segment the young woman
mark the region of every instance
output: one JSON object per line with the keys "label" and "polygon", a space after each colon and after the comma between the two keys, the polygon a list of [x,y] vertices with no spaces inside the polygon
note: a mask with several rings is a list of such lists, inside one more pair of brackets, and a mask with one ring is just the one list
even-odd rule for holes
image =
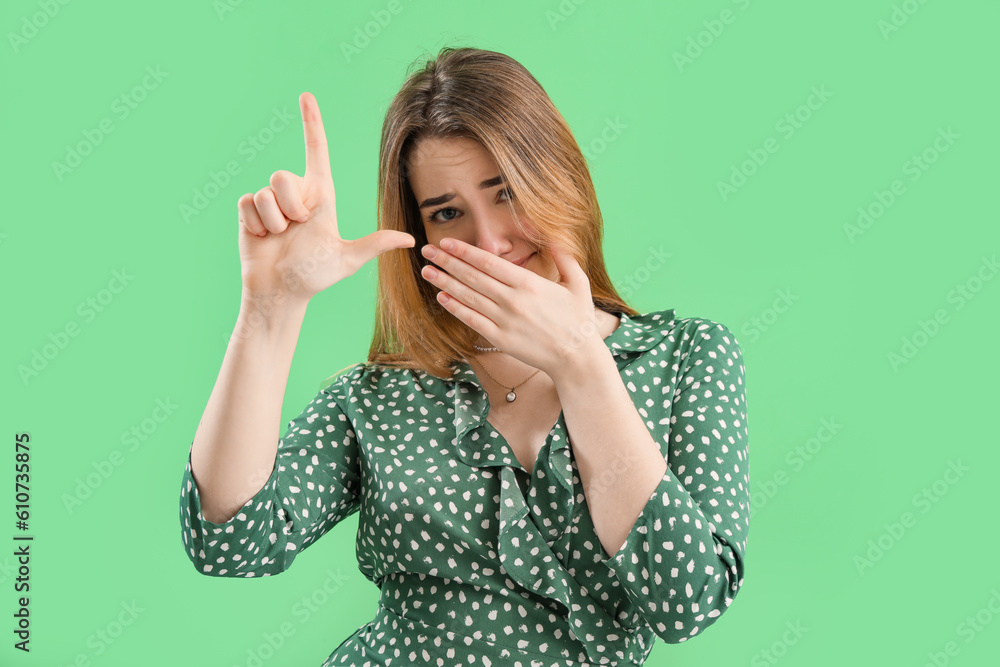
{"label": "young woman", "polygon": [[[250,577],[280,574],[304,550],[349,515],[360,511],[356,545],[359,570],[381,590],[375,617],[342,641],[323,665],[642,665],[656,637],[677,644],[703,632],[730,606],[742,585],[749,523],[748,432],[742,352],[731,330],[709,319],[675,317],[673,308],[640,315],[618,296],[602,259],[602,218],[585,159],[564,120],[529,71],[503,53],[448,47],[407,79],[388,110],[380,144],[378,231],[352,242],[339,236],[326,138],[317,103],[309,93],[300,96],[307,155],[305,176],[275,171],[268,186],[238,200],[243,293],[237,326],[188,456],[180,507],[185,550],[199,572],[213,576]],[[351,275],[377,255],[379,274],[375,335],[366,361],[343,369],[275,439],[291,360],[310,297]]]}

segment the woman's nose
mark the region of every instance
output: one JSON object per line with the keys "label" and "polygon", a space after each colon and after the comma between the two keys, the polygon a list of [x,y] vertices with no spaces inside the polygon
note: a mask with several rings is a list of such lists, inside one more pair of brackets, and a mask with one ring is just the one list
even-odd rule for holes
{"label": "woman's nose", "polygon": [[510,240],[507,233],[498,225],[489,223],[477,227],[472,234],[473,238],[468,242],[481,249],[496,255],[502,254],[508,250],[511,246]]}

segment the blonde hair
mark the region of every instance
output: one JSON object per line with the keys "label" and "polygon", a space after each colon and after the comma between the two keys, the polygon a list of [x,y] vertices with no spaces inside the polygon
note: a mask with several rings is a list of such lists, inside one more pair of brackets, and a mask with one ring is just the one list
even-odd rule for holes
{"label": "blonde hair", "polygon": [[426,138],[468,138],[479,142],[494,159],[511,190],[536,229],[527,229],[514,213],[517,226],[529,241],[541,249],[553,241],[570,251],[588,276],[595,307],[610,313],[639,314],[620,297],[606,271],[602,251],[603,221],[586,160],[567,124],[537,80],[519,63],[502,53],[472,48],[445,47],[420,70],[410,74],[388,108],[382,129],[379,162],[377,212],[379,229],[408,232],[417,240],[414,247],[384,252],[378,259],[376,321],[367,363],[389,367],[419,369],[443,379],[451,377],[450,364],[472,355],[479,334],[453,316],[435,299],[438,289],[420,276],[423,265],[431,263],[420,254],[427,242],[420,213],[406,174],[415,146]]}

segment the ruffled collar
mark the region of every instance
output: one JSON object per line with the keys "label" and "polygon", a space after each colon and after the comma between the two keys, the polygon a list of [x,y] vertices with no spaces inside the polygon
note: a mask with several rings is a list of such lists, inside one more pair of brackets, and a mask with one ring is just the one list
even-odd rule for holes
{"label": "ruffled collar", "polygon": [[[647,651],[644,642],[619,624],[612,611],[595,607],[585,588],[567,570],[572,548],[569,517],[574,517],[577,497],[573,487],[574,463],[563,412],[550,432],[550,443],[540,453],[531,476],[550,475],[558,481],[558,485],[544,485],[555,493],[551,499],[566,521],[550,523],[551,528],[541,530],[530,512],[524,490],[518,477],[527,474],[510,452],[498,452],[482,434],[466,435],[486,422],[490,400],[469,363],[463,361],[454,363],[450,381],[455,411],[455,437],[452,443],[459,459],[469,466],[495,466],[501,482],[498,546],[500,560],[508,574],[526,588],[564,605],[572,629],[595,664],[610,663],[609,655],[620,653],[633,661],[640,661]],[[674,309],[669,309],[632,317],[620,312],[620,325],[604,340],[620,370],[634,361],[634,357],[656,346],[667,336],[674,319]],[[597,616],[603,636],[598,637],[584,630]],[[542,568],[538,565],[544,561],[550,565]],[[594,610],[585,615],[583,609]]]}

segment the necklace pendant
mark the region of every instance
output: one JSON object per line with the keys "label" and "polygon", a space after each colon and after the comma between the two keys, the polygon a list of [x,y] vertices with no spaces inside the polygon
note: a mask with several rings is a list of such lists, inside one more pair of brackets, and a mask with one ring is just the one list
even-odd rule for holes
{"label": "necklace pendant", "polygon": [[506,396],[506,398],[507,402],[511,403],[512,402],[516,399],[516,394],[512,389]]}

